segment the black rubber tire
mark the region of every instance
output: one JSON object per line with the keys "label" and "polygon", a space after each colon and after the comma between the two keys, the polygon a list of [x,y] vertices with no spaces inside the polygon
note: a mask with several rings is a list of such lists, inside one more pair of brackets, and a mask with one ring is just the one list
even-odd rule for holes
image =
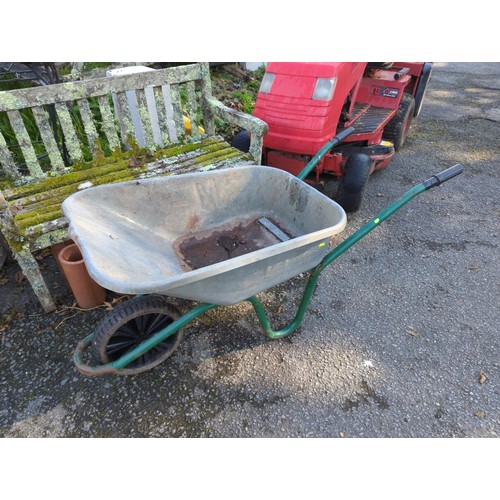
{"label": "black rubber tire", "polygon": [[358,210],[361,206],[370,173],[372,161],[366,154],[356,154],[348,157],[343,174],[340,180],[335,200],[342,206],[346,212],[353,212]]}
{"label": "black rubber tire", "polygon": [[393,66],[393,62],[368,62],[367,65],[367,69],[385,69],[385,70],[389,69]]}
{"label": "black rubber tire", "polygon": [[243,152],[248,153],[250,148],[250,135],[248,131],[244,130],[245,131],[241,131],[235,135],[231,143],[231,146],[238,149]]}
{"label": "black rubber tire", "polygon": [[419,83],[416,90],[415,95],[415,104],[414,117],[418,117],[420,113],[429,82],[430,82],[432,71],[432,63],[425,63],[422,72]]}
{"label": "black rubber tire", "polygon": [[[136,297],[120,304],[107,314],[98,326],[93,337],[91,349],[94,362],[98,364],[106,364],[118,359],[137,345],[180,317],[180,312],[170,304],[166,297],[155,295]],[[173,354],[182,340],[185,329],[181,329],[174,334],[132,362],[119,372],[123,374],[135,374],[150,370],[164,361]]]}
{"label": "black rubber tire", "polygon": [[396,151],[398,151],[404,144],[414,114],[415,104],[414,98],[409,94],[404,94],[401,101],[399,108],[395,116],[389,122],[386,126],[383,133],[383,139],[392,142]]}

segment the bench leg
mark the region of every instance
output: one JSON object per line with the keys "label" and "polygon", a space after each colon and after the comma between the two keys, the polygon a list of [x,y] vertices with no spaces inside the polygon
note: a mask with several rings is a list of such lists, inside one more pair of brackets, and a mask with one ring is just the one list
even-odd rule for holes
{"label": "bench leg", "polygon": [[19,253],[15,254],[15,256],[24,275],[30,283],[35,294],[39,300],[45,312],[51,312],[55,310],[56,306],[49,290],[44,280],[37,261],[29,250],[24,250]]}

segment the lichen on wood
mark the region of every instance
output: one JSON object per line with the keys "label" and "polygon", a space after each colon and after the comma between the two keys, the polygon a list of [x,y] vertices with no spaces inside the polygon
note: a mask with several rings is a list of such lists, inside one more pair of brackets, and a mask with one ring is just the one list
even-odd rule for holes
{"label": "lichen on wood", "polygon": [[51,170],[55,173],[64,171],[65,165],[58,147],[56,140],[55,140],[48,113],[42,107],[36,106],[31,109],[32,110],[46,150],[51,162]]}
{"label": "lichen on wood", "polygon": [[73,163],[78,162],[83,160],[83,154],[80,142],[77,135],[66,103],[56,103],[55,107],[64,136],[65,140],[65,144],[68,150],[70,156]]}

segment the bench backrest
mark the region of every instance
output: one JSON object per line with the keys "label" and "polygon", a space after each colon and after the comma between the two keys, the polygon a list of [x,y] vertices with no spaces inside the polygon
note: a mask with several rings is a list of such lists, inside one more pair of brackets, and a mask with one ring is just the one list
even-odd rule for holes
{"label": "bench backrest", "polygon": [[184,115],[188,115],[191,122],[191,138],[196,141],[200,135],[198,127],[202,116],[202,125],[208,135],[215,135],[214,121],[207,103],[211,95],[211,87],[208,63],[198,63],[165,69],[132,74],[0,92],[0,174],[0,178],[9,178],[17,184],[32,181],[63,172],[71,165],[129,149],[134,142],[153,151],[160,147],[187,140]]}

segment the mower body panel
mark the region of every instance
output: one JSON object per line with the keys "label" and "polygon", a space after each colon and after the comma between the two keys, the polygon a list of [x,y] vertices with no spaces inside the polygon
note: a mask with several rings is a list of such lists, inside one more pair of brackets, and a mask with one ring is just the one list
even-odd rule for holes
{"label": "mower body panel", "polygon": [[[275,150],[312,156],[329,140],[335,135],[345,98],[362,76],[367,63],[269,63],[265,72],[276,75],[269,93],[258,93],[253,115],[268,123],[269,132],[264,139],[264,147]],[[316,83],[319,78],[336,79],[333,97],[329,100],[312,99]]]}
{"label": "mower body panel", "polygon": [[[274,76],[270,87],[258,93],[253,114],[268,124],[270,132],[264,137],[263,164],[283,169],[296,176],[323,145],[344,128],[353,126],[357,131],[344,142],[366,147],[382,145],[382,137],[385,125],[396,115],[404,93],[416,94],[425,63],[393,63],[390,68],[367,68],[368,63],[356,62],[302,63],[269,63],[265,72]],[[324,170],[341,177],[346,159],[346,155],[333,149],[316,168],[317,179]],[[320,79],[333,80],[333,93],[330,98],[314,98],[315,90]],[[373,161],[372,171],[386,166],[394,153],[387,154],[368,154]]]}

